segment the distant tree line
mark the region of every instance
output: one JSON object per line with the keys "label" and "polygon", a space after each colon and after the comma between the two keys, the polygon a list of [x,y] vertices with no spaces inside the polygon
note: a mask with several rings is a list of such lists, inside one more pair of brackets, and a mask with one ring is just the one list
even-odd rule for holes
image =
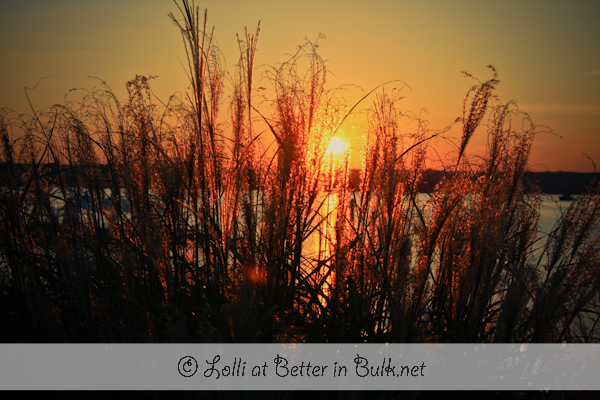
{"label": "distant tree line", "polygon": [[[558,172],[537,172],[525,171],[522,178],[526,190],[530,191],[537,185],[542,193],[553,194],[580,194],[595,181],[600,180],[600,173]],[[452,171],[443,171],[431,169],[427,169],[422,171],[418,184],[418,189],[422,192],[427,193],[431,193],[437,185],[444,177],[452,175]],[[358,187],[360,172],[358,169],[351,169],[349,183],[351,187]]]}
{"label": "distant tree line", "polygon": [[[591,173],[569,172],[560,171],[556,172],[537,172],[525,171],[522,178],[526,190],[531,191],[536,185],[540,189],[542,193],[553,194],[580,194],[595,181],[600,181],[600,173]],[[432,169],[424,169],[422,173],[417,185],[420,192],[427,193],[433,192],[435,187],[444,177],[452,175],[452,171],[444,171]],[[8,163],[0,163],[0,187],[15,184],[7,181],[12,179],[10,174]],[[350,188],[355,190],[359,187],[361,174],[360,169],[351,169],[349,175],[348,183]],[[57,169],[55,164],[48,164],[41,167],[44,176],[50,183],[57,177]],[[109,181],[108,166],[99,165],[95,166],[98,170],[100,177],[104,177],[107,185]],[[72,174],[77,174],[77,166],[71,172],[67,171],[67,184],[72,183]],[[22,164],[18,164],[14,167],[23,173],[26,169],[26,165]]]}

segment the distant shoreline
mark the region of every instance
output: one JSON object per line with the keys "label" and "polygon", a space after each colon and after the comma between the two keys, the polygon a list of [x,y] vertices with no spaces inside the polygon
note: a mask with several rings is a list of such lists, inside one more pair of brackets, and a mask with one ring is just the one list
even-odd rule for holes
{"label": "distant shoreline", "polygon": [[[568,172],[561,171],[553,172],[536,172],[526,171],[523,175],[524,184],[527,191],[531,191],[536,184],[544,194],[570,194],[575,195],[583,193],[587,187],[589,187],[594,179],[600,180],[600,173]],[[420,192],[433,192],[435,187],[448,173],[438,170],[428,169],[423,171],[417,184]],[[357,188],[360,181],[360,170],[352,169],[350,175],[350,187]]]}
{"label": "distant shoreline", "polygon": [[[567,172],[563,171],[551,172],[535,172],[527,171],[522,175],[526,190],[530,191],[536,184],[544,194],[568,194],[575,195],[583,193],[586,188],[590,186],[594,179],[600,180],[600,173],[576,172]],[[432,192],[437,184],[448,174],[443,171],[428,169],[423,171],[418,183],[419,192]],[[12,185],[15,183],[9,183],[12,179],[9,165],[5,162],[0,164],[0,186]],[[360,169],[350,169],[349,180],[350,188],[357,189],[360,181]],[[52,181],[52,177],[56,172],[56,166],[52,164],[43,164],[39,167],[48,178]],[[109,174],[108,167],[104,165],[96,165],[92,167],[99,170],[100,176],[105,172],[108,183]],[[14,167],[19,174],[25,172],[26,164],[15,164]],[[64,170],[70,170],[79,168],[63,165]]]}
{"label": "distant shoreline", "polygon": [[[531,191],[536,184],[544,194],[570,194],[575,195],[583,193],[592,183],[594,179],[600,180],[600,173],[564,172],[565,171],[551,172],[537,172],[525,171],[522,178],[526,190]],[[426,192],[432,191],[445,175],[443,171],[431,170],[425,170],[422,175],[419,185],[420,190]]]}

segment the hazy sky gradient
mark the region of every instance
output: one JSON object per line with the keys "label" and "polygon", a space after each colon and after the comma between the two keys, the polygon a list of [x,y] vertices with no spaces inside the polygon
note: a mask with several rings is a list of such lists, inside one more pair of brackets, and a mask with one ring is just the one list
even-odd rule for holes
{"label": "hazy sky gradient", "polygon": [[[592,171],[592,164],[581,152],[588,154],[600,166],[600,1],[369,1],[219,1],[211,0],[195,3],[208,9],[209,19],[230,71],[238,60],[236,34],[248,26],[253,32],[258,21],[263,20],[256,65],[280,63],[308,38],[314,41],[321,32],[327,36],[320,41],[320,54],[328,61],[328,69],[334,73],[329,82],[332,87],[343,84],[356,84],[367,91],[386,81],[399,79],[410,85],[412,91],[404,103],[405,109],[416,112],[427,108],[431,129],[441,129],[451,124],[461,113],[464,94],[474,81],[463,77],[461,70],[468,70],[481,80],[489,79],[488,62],[496,67],[501,81],[497,93],[501,101],[517,100],[519,107],[528,112],[536,124],[550,126],[560,137],[543,133],[537,137],[530,162],[534,170]],[[185,60],[181,36],[167,14],[179,12],[170,0],[111,0],[97,1],[75,0],[22,0],[0,2],[0,106],[27,113],[29,109],[23,88],[38,85],[29,95],[36,110],[61,101],[69,89],[77,87],[91,88],[96,84],[87,76],[95,76],[106,81],[121,98],[125,97],[125,83],[137,75],[159,75],[152,83],[154,92],[163,99],[176,92],[186,91],[187,80],[182,64]],[[476,152],[485,146],[485,136],[479,133],[470,150]],[[350,102],[362,94],[357,90],[347,95]],[[441,152],[447,150],[440,141]]]}

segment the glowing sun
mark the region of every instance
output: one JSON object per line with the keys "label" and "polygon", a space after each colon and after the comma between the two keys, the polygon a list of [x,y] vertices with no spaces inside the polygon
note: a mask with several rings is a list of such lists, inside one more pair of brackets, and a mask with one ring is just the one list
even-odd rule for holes
{"label": "glowing sun", "polygon": [[334,136],[330,141],[325,154],[330,155],[337,156],[342,154],[346,152],[347,146],[346,142],[343,140],[339,138]]}

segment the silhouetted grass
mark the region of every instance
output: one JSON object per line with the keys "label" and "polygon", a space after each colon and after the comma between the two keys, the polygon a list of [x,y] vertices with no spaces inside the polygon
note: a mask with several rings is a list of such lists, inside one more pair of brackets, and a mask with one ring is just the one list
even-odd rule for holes
{"label": "silhouetted grass", "polygon": [[[25,117],[4,109],[0,113],[1,161],[6,168],[0,186],[0,317],[3,342],[291,342],[598,342],[600,272],[599,201],[598,183],[576,199],[545,238],[538,238],[541,194],[524,188],[522,181],[537,126],[511,102],[502,105],[492,94],[499,82],[492,66],[492,79],[472,86],[464,101],[461,138],[453,159],[446,165],[441,182],[424,198],[419,185],[426,171],[431,138],[439,136],[420,120],[413,132],[401,132],[401,120],[415,117],[399,111],[400,91],[378,94],[369,109],[360,176],[348,169],[348,155],[326,154],[327,144],[356,105],[347,105],[326,84],[327,71],[314,43],[308,42],[284,63],[270,68],[265,76],[273,94],[257,103],[254,60],[261,28],[240,38],[240,60],[229,80],[204,15],[188,1],[180,2],[180,17],[170,15],[181,32],[188,53],[190,88],[186,100],[173,96],[167,104],[154,104],[150,89],[151,77],[139,76],[127,83],[129,97],[121,103],[103,82],[78,102],[67,102]],[[488,137],[486,156],[474,159],[466,151],[472,137],[485,131]],[[226,125],[218,113],[228,109]]]}

